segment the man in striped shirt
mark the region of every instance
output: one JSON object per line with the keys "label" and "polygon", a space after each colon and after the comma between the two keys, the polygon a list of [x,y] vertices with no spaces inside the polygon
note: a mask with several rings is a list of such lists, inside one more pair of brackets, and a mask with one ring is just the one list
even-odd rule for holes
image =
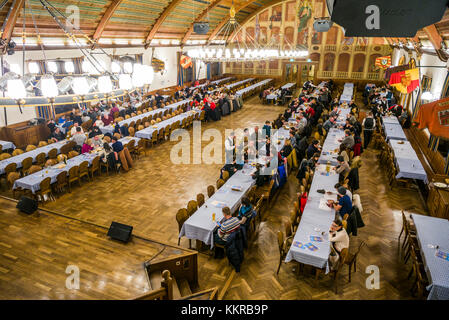
{"label": "man in striped shirt", "polygon": [[229,235],[240,227],[240,221],[237,217],[232,217],[231,212],[229,207],[224,207],[222,210],[223,216],[224,216],[222,220],[218,223],[217,224],[218,226],[217,233],[214,233],[214,242],[222,245],[226,244],[226,241]]}

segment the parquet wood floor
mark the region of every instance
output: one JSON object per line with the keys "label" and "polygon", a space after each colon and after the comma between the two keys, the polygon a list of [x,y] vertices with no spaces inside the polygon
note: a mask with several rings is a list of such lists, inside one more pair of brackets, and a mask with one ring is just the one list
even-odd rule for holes
{"label": "parquet wood floor", "polygon": [[[425,214],[426,210],[417,190],[408,190],[397,187],[391,192],[387,187],[387,179],[376,157],[376,151],[369,149],[362,154],[364,163],[360,171],[360,193],[364,210],[363,216],[366,226],[350,241],[353,250],[362,239],[368,243],[359,256],[357,273],[353,274],[352,282],[347,285],[347,268],[342,274],[339,293],[335,294],[329,276],[323,276],[316,287],[310,269],[297,277],[292,271],[293,264],[283,264],[279,276],[275,275],[279,259],[276,236],[278,230],[283,230],[283,222],[287,220],[297,192],[297,181],[292,174],[272,207],[265,214],[256,238],[247,251],[241,272],[234,277],[225,299],[409,299],[411,282],[406,279],[410,267],[399,261],[397,239],[401,226],[400,210],[409,208],[413,212]],[[45,204],[47,209],[106,227],[113,221],[134,225],[134,234],[172,244],[177,244],[178,227],[175,218],[176,211],[201,192],[205,194],[207,185],[215,185],[222,164],[200,165],[173,165],[169,157],[174,142],[166,142],[151,149],[148,154],[135,162],[136,167],[127,173],[96,178],[94,182],[86,183],[52,202]],[[62,293],[44,282],[23,281],[31,271],[20,265],[5,264],[9,258],[2,253],[0,265],[0,289],[8,281],[7,291],[11,291],[16,298],[82,298]],[[217,122],[203,124],[203,129],[216,128],[222,132],[226,129],[247,127],[274,119],[284,108],[260,105],[257,97],[245,102],[245,108]],[[204,289],[223,284],[231,270],[226,259],[217,260],[200,253],[199,258],[200,287]],[[137,288],[130,285],[123,289],[123,282],[112,286],[110,295],[100,288],[84,293],[84,298],[98,298],[103,294],[110,298],[128,298],[137,292],[145,290],[144,283],[131,279],[138,282]],[[10,237],[14,234],[15,252],[22,250],[26,259],[33,237],[32,232],[25,234],[27,217],[21,217],[17,220],[11,230]],[[52,272],[48,265],[52,263],[46,253],[56,249],[46,249],[45,242],[52,240],[40,238],[36,246],[45,249],[32,251],[31,259],[41,266],[36,275]],[[155,251],[148,250],[136,253],[130,252],[114,270],[126,265],[129,271],[142,270],[140,264]],[[380,269],[380,290],[365,289],[365,268],[369,265],[377,265]],[[84,236],[93,238],[84,241],[80,251],[102,252],[112,244],[101,241],[96,245],[94,240],[103,237],[92,231]],[[91,270],[91,282],[102,281],[95,278],[97,274],[99,278],[114,274],[113,270],[106,271],[99,267]],[[4,238],[0,243],[0,248],[12,246],[11,240]],[[9,224],[0,216],[1,229],[10,229]],[[58,237],[70,236],[53,228]],[[180,246],[187,247],[189,242],[183,238]],[[42,229],[53,223],[41,223]],[[65,262],[59,262],[59,270]],[[19,229],[22,233],[14,233]]]}
{"label": "parquet wood floor", "polygon": [[[129,299],[147,292],[149,288],[143,265],[144,262],[157,255],[161,258],[168,258],[189,251],[134,237],[128,244],[110,240],[106,235],[108,229],[39,210],[29,216],[20,212],[15,208],[16,202],[0,198],[0,299]],[[79,290],[66,288],[66,268],[70,265],[78,266],[80,273]]]}

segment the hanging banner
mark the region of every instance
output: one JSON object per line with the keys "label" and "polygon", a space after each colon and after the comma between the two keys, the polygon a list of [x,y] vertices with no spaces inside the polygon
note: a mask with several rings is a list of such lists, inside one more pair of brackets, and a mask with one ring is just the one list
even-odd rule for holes
{"label": "hanging banner", "polygon": [[384,70],[390,67],[391,65],[391,56],[382,56],[384,57],[380,57],[376,58],[375,62],[375,66],[379,68],[384,69]]}
{"label": "hanging banner", "polygon": [[393,86],[400,92],[404,94],[410,93],[419,86],[419,71],[418,67],[413,69],[409,69],[404,71],[398,72],[391,74],[389,84]]}
{"label": "hanging banner", "polygon": [[182,68],[186,69],[190,67],[192,67],[192,60],[189,56],[183,55],[182,55],[180,60],[180,64],[182,67]]}
{"label": "hanging banner", "polygon": [[420,106],[415,118],[414,117],[413,122],[417,124],[419,129],[429,128],[428,129],[432,136],[449,139],[449,98],[443,99],[426,104]]}

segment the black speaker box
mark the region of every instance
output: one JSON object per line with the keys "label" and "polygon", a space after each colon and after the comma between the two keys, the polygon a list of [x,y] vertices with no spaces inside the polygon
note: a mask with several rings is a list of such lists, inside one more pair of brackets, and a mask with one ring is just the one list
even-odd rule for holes
{"label": "black speaker box", "polygon": [[208,33],[209,29],[209,23],[207,22],[197,22],[199,23],[194,23],[193,29],[196,34],[200,34],[203,35]]}
{"label": "black speaker box", "polygon": [[130,239],[133,228],[132,226],[127,225],[116,222],[112,222],[107,234],[110,238],[124,242],[128,242]]}
{"label": "black speaker box", "polygon": [[27,214],[31,214],[35,212],[38,208],[38,203],[36,200],[29,198],[25,196],[22,196],[17,204],[16,208],[17,208],[22,212],[26,213]]}

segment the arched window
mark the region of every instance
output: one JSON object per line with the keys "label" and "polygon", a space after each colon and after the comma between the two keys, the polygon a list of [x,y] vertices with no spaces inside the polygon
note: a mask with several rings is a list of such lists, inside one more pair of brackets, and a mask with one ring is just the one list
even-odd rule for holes
{"label": "arched window", "polygon": [[361,53],[359,53],[354,56],[352,72],[363,72],[364,67],[365,63],[365,55]]}
{"label": "arched window", "polygon": [[339,56],[337,71],[345,72],[349,71],[349,65],[350,55],[347,53],[341,53]]}
{"label": "arched window", "polygon": [[331,53],[326,53],[324,57],[324,63],[323,70],[326,71],[333,71],[334,64],[335,58],[335,54]]}

